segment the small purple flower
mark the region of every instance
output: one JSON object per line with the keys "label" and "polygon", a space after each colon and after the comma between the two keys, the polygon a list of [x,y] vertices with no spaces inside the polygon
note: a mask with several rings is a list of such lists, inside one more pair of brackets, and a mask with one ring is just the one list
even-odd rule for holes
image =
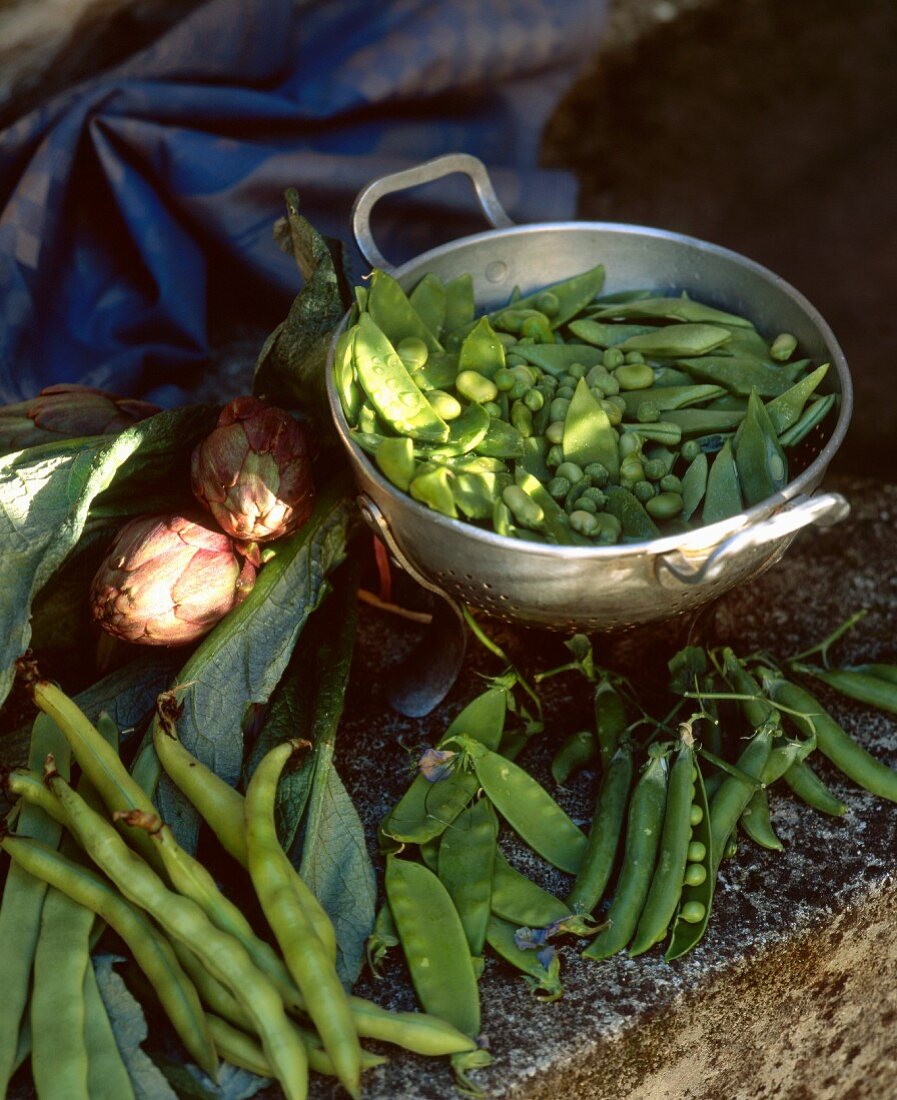
{"label": "small purple flower", "polygon": [[549,945],[539,950],[536,957],[543,967],[548,970],[556,955],[556,950],[553,946]]}
{"label": "small purple flower", "polygon": [[431,784],[447,777],[452,769],[452,762],[457,754],[450,750],[441,750],[430,748],[425,751],[419,761],[418,766],[421,773]]}

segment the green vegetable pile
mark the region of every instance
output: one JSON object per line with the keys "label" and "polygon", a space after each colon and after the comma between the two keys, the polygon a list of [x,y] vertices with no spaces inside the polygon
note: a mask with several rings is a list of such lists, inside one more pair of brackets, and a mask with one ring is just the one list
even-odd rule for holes
{"label": "green vegetable pile", "polygon": [[446,284],[428,273],[408,296],[386,272],[374,271],[367,287],[358,289],[351,322],[336,346],[334,380],[352,437],[393,485],[438,513],[484,525],[502,535],[563,545],[598,545],[640,541],[724,520],[782,490],[789,481],[788,453],[836,406],[837,394],[818,394],[829,367],[794,358],[798,341],[784,332],[768,343],[748,319],[682,297],[659,297],[646,290],[599,297],[605,270],[600,266],[476,318],[471,278],[462,276]]}
{"label": "green vegetable pile", "polygon": [[[556,753],[550,771],[559,785],[587,764],[597,768],[597,795],[588,833],[579,828],[544,787],[516,761],[527,741],[510,717],[524,713],[512,692],[525,683],[512,668],[456,716],[436,748],[425,751],[415,781],[380,824],[380,839],[386,858],[386,898],[367,948],[374,969],[390,947],[401,944],[421,1005],[471,1032],[479,1022],[478,979],[487,947],[523,974],[541,1000],[561,997],[560,957],[551,941],[562,934],[591,938],[582,957],[602,961],[624,950],[635,957],[665,942],[665,959],[671,962],[693,949],[705,935],[722,862],[733,856],[740,832],[765,849],[783,849],[770,821],[768,790],[781,781],[812,809],[838,817],[847,810],[815,773],[809,759],[820,753],[850,780],[875,795],[897,803],[897,773],[866,751],[841,728],[806,686],[813,678],[861,702],[897,714],[897,665],[828,668],[828,649],[860,616],[855,616],[819,646],[781,663],[766,652],[738,657],[730,647],[687,647],[672,656],[667,694],[646,706],[646,688],[595,664],[588,638],[579,634],[567,642],[573,661],[536,679],[573,671],[589,680],[594,700],[594,728],[573,734]],[[499,842],[506,829],[548,864],[571,876],[565,897],[555,897],[513,867]],[[821,653],[823,665],[808,659]]]}

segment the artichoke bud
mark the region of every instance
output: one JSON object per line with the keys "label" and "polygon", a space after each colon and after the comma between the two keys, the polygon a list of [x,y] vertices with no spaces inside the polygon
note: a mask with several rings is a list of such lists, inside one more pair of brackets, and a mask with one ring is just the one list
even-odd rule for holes
{"label": "artichoke bud", "polygon": [[111,635],[129,642],[151,645],[174,645],[192,642],[208,632],[224,615],[243,600],[254,585],[256,568],[237,553],[229,536],[181,515],[136,518],[125,525],[99,568],[91,587],[91,610],[94,620]]}
{"label": "artichoke bud", "polygon": [[221,529],[240,542],[266,542],[295,531],[310,517],[314,501],[310,439],[307,429],[284,411],[254,397],[239,397],[225,406],[213,431],[193,451],[191,466],[192,489],[198,501],[211,512]]}
{"label": "artichoke bud", "polygon": [[71,384],[59,384],[44,388],[38,396],[20,403],[0,407],[0,451],[18,450],[62,439],[119,433],[139,421],[160,412],[158,406],[136,399],[122,398],[101,389]]}

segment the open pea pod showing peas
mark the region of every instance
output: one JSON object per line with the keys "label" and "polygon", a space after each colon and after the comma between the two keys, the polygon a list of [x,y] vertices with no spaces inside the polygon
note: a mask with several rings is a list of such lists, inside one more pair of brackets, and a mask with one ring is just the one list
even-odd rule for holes
{"label": "open pea pod showing peas", "polygon": [[586,836],[540,784],[520,766],[470,738],[458,737],[453,739],[470,758],[476,778],[489,800],[518,835],[534,850],[559,869],[572,873],[577,872],[587,845]]}
{"label": "open pea pod showing peas", "polygon": [[678,908],[672,927],[670,941],[664,956],[668,962],[680,957],[697,945],[703,937],[710,917],[716,878],[712,865],[712,845],[711,822],[707,795],[701,770],[698,766],[694,782],[693,809],[691,813],[692,831],[687,850],[687,861]]}

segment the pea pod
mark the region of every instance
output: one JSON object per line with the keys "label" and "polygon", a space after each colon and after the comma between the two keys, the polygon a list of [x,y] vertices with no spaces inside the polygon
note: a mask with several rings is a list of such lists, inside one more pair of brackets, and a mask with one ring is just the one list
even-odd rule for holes
{"label": "pea pod", "polygon": [[788,463],[767,412],[757,393],[753,391],[750,396],[747,415],[735,438],[734,452],[739,482],[745,500],[748,506],[759,503],[782,489],[788,481]]}
{"label": "pea pod", "polygon": [[629,490],[617,485],[609,485],[605,491],[607,499],[606,511],[620,521],[624,541],[644,541],[659,537],[660,531],[643,506]]}
{"label": "pea pod", "polygon": [[605,270],[603,265],[599,265],[585,272],[521,298],[515,302],[515,309],[538,308],[537,301],[547,290],[557,299],[557,308],[551,320],[552,329],[556,329],[565,324],[586,306],[593,301],[604,285]]}
{"label": "pea pod", "polygon": [[[702,938],[709,920],[715,888],[716,877],[712,870],[712,848],[711,817],[702,773],[699,766],[696,770],[694,803],[698,808],[697,821],[693,826],[688,852],[688,866],[683,884],[678,912],[672,928],[670,941],[664,956],[668,962],[680,957],[695,946]],[[688,869],[692,865],[703,871],[690,877]]]}
{"label": "pea pod", "polygon": [[709,464],[706,454],[702,451],[691,463],[682,478],[682,493],[683,503],[682,518],[688,520],[696,512],[704,498],[708,481]]}
{"label": "pea pod", "polygon": [[536,344],[516,344],[515,353],[521,356],[529,363],[539,368],[546,373],[555,377],[560,377],[569,373],[569,368],[578,364],[588,368],[600,364],[603,354],[600,349],[588,345],[574,344],[554,345]]}
{"label": "pea pod", "polygon": [[[423,843],[442,834],[469,802],[476,791],[477,781],[473,773],[457,769],[432,784],[422,774],[416,777],[408,790],[383,821],[381,828],[386,835],[404,843]],[[490,687],[465,707],[450,724],[437,747],[442,748],[449,739],[459,734],[478,739],[490,749],[497,749],[500,744],[506,718],[508,691],[501,687]]]}
{"label": "pea pod", "polygon": [[761,397],[777,397],[785,393],[790,387],[790,381],[781,368],[768,365],[752,358],[721,356],[706,356],[697,358],[679,358],[676,365],[687,372],[693,379],[722,386],[731,393],[748,398],[753,390]]}
{"label": "pea pod", "polygon": [[503,419],[491,418],[485,436],[478,445],[474,448],[478,455],[503,459],[522,459],[524,455],[524,441],[517,429]]}
{"label": "pea pod", "polygon": [[510,475],[504,474],[466,472],[462,470],[456,473],[450,483],[455,504],[460,512],[472,519],[492,519],[496,502],[500,500],[503,489],[510,483]]}
{"label": "pea pod", "polygon": [[847,666],[843,666],[843,671],[848,671],[873,677],[887,682],[893,685],[897,685],[897,665],[884,663],[864,663],[859,665]]}
{"label": "pea pod", "polygon": [[414,477],[417,464],[414,458],[412,439],[404,437],[383,437],[374,455],[377,466],[387,479],[403,491],[407,491]]}
{"label": "pea pod", "polygon": [[690,818],[694,792],[693,773],[696,769],[695,754],[690,744],[682,743],[670,772],[660,845],[657,862],[635,935],[628,952],[631,957],[645,952],[665,937],[680,900],[692,830]]}
{"label": "pea pod", "polygon": [[463,926],[448,892],[437,876],[420,864],[390,856],[387,860],[385,879],[386,891],[417,996],[425,1011],[447,1021],[463,1033],[475,1038],[480,1029],[480,1011],[477,981]]}
{"label": "pea pod", "polygon": [[897,801],[897,773],[876,758],[851,738],[811,694],[801,687],[773,674],[763,675],[763,688],[773,700],[790,708],[789,718],[808,736],[815,732],[818,749],[844,774],[869,792],[892,801]]}
{"label": "pea pod", "polygon": [[656,862],[667,794],[668,765],[666,755],[656,751],[650,758],[635,786],[628,816],[623,862],[608,914],[609,926],[598,934],[582,955],[586,958],[598,960],[608,958],[625,948],[634,934],[649,891]]}
{"label": "pea pod", "polygon": [[621,393],[626,409],[626,416],[636,417],[640,406],[646,402],[652,402],[661,412],[686,408],[708,402],[724,394],[725,390],[722,386],[707,384],[690,384],[674,386],[655,386],[642,390],[632,390]]}
{"label": "pea pod", "polygon": [[738,472],[731,444],[728,440],[717,454],[709,470],[702,514],[704,524],[711,524],[731,517],[740,513],[743,507]]}
{"label": "pea pod", "polygon": [[447,333],[453,333],[457,332],[473,322],[475,314],[475,302],[473,288],[473,280],[471,274],[465,274],[455,278],[445,285],[445,313],[444,328]]}
{"label": "pea pod", "polygon": [[444,833],[439,847],[438,876],[451,897],[462,923],[472,958],[481,958],[490,913],[498,823],[488,799],[480,799],[458,816],[452,827]]}
{"label": "pea pod", "polygon": [[432,510],[455,519],[457,515],[451,483],[452,475],[446,467],[429,464],[423,464],[417,468],[414,478],[409,485],[409,493],[412,498],[424,504]]}
{"label": "pea pod", "polygon": [[404,291],[392,275],[376,268],[369,281],[366,309],[369,318],[393,347],[405,338],[412,337],[422,340],[430,351],[442,351],[439,341],[414,308]]}
{"label": "pea pod", "polygon": [[[712,844],[711,873],[715,877],[721,863],[726,843],[753,794],[760,785],[762,775],[770,754],[773,736],[776,728],[775,722],[766,722],[758,729],[738,758],[737,765],[739,772],[749,778],[741,778],[735,775],[728,775],[715,794],[710,804]],[[750,779],[756,780],[752,786]]]}
{"label": "pea pod", "polygon": [[448,441],[428,449],[428,454],[435,456],[452,456],[465,454],[475,449],[486,437],[491,421],[485,409],[480,404],[470,404],[465,407],[460,416],[450,422],[450,431]]}
{"label": "pea pod", "polygon": [[614,479],[619,475],[620,462],[616,431],[612,427],[606,413],[592,394],[584,378],[578,382],[564,420],[563,445],[564,459],[584,467],[590,463],[601,463]]}
{"label": "pea pod", "polygon": [[541,953],[519,947],[515,937],[516,927],[494,915],[489,922],[486,935],[488,944],[498,955],[525,975],[537,999],[547,1003],[557,1000],[562,996],[563,992],[559,977],[560,961],[557,955],[550,949],[551,959],[546,967],[539,957]]}
{"label": "pea pod", "polygon": [[849,668],[822,669],[811,664],[794,664],[795,670],[801,674],[816,679],[843,695],[880,710],[897,714],[897,681],[893,682],[883,677],[860,670]]}
{"label": "pea pod", "polygon": [[651,333],[655,331],[654,326],[640,325],[606,324],[588,317],[570,322],[569,329],[578,339],[600,348],[605,349],[618,346],[632,337]]}
{"label": "pea pod", "polygon": [[446,288],[439,277],[432,273],[427,273],[417,284],[409,296],[409,303],[430,333],[439,341],[446,319]]}
{"label": "pea pod", "polygon": [[602,768],[602,773],[606,774],[628,724],[625,706],[622,698],[607,675],[602,675],[595,687],[594,698],[594,710],[596,731]]}
{"label": "pea pod", "polygon": [[633,774],[632,747],[624,741],[615,751],[606,769],[597,800],[587,847],[575,883],[567,900],[571,908],[576,913],[592,913],[602,897],[612,872],[622,832]]}
{"label": "pea pod", "polygon": [[100,994],[93,965],[86,968],[83,991],[85,1006],[85,1043],[87,1051],[88,1081],[88,1094],[92,1100],[134,1100],[135,1094],[127,1069],[122,1059],[108,1015]]}
{"label": "pea pod", "polygon": [[355,379],[354,366],[354,342],[357,329],[354,324],[342,333],[338,339],[334,354],[333,375],[344,413],[350,424],[355,424],[363,399],[363,395]]}
{"label": "pea pod", "polygon": [[823,421],[838,401],[838,396],[834,394],[829,394],[810,403],[797,422],[780,435],[780,442],[783,447],[796,447],[815,428]]}
{"label": "pea pod", "polygon": [[489,379],[493,378],[497,371],[505,366],[505,353],[503,344],[498,338],[488,318],[483,316],[466,337],[460,349],[458,366],[460,371],[471,370]]}
{"label": "pea pod", "polygon": [[744,419],[746,412],[731,410],[712,410],[697,408],[669,409],[665,414],[666,420],[677,425],[685,438],[716,436],[734,431]]}
{"label": "pea pod", "polygon": [[704,323],[685,323],[659,328],[650,333],[632,336],[618,346],[623,353],[637,351],[650,357],[679,359],[684,356],[700,356],[724,344],[729,340],[730,334],[728,329]]}
{"label": "pea pod", "polygon": [[527,844],[555,866],[570,873],[576,873],[587,845],[586,837],[542,786],[517,764],[484,747],[479,741],[462,737],[455,739],[463,750],[470,755],[477,780],[496,809]]}
{"label": "pea pod", "polygon": [[798,381],[790,388],[766,404],[766,409],[775,432],[780,436],[798,422],[808,401],[818,388],[828,371],[830,365],[826,363]]}
{"label": "pea pod", "polygon": [[683,297],[659,297],[641,298],[611,303],[601,310],[595,315],[600,317],[634,319],[646,318],[671,320],[686,323],[726,324],[736,327],[752,328],[751,322],[737,315],[726,312],[682,296]]}
{"label": "pea pod", "polygon": [[740,823],[746,834],[758,845],[768,850],[781,851],[783,846],[781,841],[775,832],[771,824],[768,794],[765,788],[760,788],[755,791],[740,817]]}
{"label": "pea pod", "polygon": [[543,485],[522,467],[518,467],[515,472],[515,482],[533,501],[542,510],[544,529],[550,541],[562,545],[587,545],[588,540],[571,528],[567,515]]}
{"label": "pea pod", "polygon": [[571,775],[586,765],[595,755],[597,748],[595,736],[591,731],[578,731],[567,738],[554,756],[550,766],[552,776],[558,785],[563,786]]}
{"label": "pea pod", "polygon": [[793,793],[813,809],[831,816],[841,816],[847,812],[848,806],[834,796],[806,761],[797,761],[784,773],[783,778]]}
{"label": "pea pod", "polygon": [[449,425],[438,416],[412,378],[392,344],[367,312],[359,318],[354,345],[354,363],[358,380],[376,412],[392,430],[415,439],[439,443],[446,441],[450,433]]}
{"label": "pea pod", "polygon": [[534,928],[542,928],[572,916],[571,909],[563,902],[514,869],[499,849],[495,855],[491,904],[493,914],[516,925]]}

